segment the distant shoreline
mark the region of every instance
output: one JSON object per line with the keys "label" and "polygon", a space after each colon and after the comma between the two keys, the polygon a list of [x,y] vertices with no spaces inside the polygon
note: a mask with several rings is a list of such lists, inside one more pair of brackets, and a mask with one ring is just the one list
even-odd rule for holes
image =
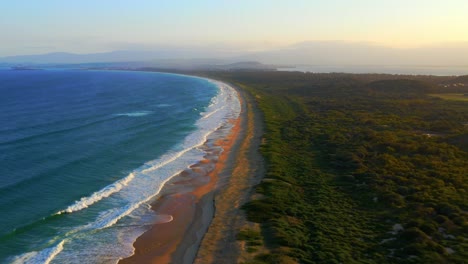
{"label": "distant shoreline", "polygon": [[302,72],[325,73],[339,73],[362,74],[386,74],[409,75],[423,75],[446,76],[455,76],[468,75],[468,66],[442,66],[420,65],[299,65],[295,66],[281,67],[277,68],[278,71],[297,71]]}

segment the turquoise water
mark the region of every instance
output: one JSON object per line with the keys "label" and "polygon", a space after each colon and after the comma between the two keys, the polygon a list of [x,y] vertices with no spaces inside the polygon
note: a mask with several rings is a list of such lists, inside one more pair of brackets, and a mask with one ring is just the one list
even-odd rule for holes
{"label": "turquoise water", "polygon": [[154,197],[169,178],[202,158],[204,153],[196,147],[204,142],[209,134],[238,114],[240,106],[234,91],[225,85],[200,78],[171,74],[139,72],[58,70],[21,71],[0,70],[0,215],[0,262],[11,263],[112,263],[133,253],[132,243],[152,222],[168,220],[168,216],[159,216],[150,210],[148,203]]}

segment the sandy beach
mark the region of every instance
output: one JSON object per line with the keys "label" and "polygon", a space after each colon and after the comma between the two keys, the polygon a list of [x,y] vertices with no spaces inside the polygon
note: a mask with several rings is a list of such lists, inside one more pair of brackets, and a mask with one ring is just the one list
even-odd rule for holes
{"label": "sandy beach", "polygon": [[[167,182],[156,201],[152,203],[152,208],[159,215],[172,216],[172,221],[163,223],[155,223],[152,228],[137,239],[134,244],[135,250],[134,255],[118,262],[122,264],[131,263],[193,263],[195,259],[197,263],[208,263],[217,258],[218,247],[226,247],[224,234],[220,236],[219,232],[226,233],[218,226],[237,226],[242,222],[234,215],[242,215],[239,208],[245,200],[254,181],[245,175],[249,167],[250,162],[244,162],[240,163],[241,151],[249,149],[253,135],[253,120],[246,110],[245,96],[238,90],[242,108],[238,119],[230,120],[229,125],[222,127],[211,135],[201,148],[206,154],[203,160],[187,169]],[[231,244],[236,242],[235,235],[229,234]],[[230,250],[231,259],[235,259],[236,249]],[[240,174],[243,174],[244,183],[238,183]],[[223,223],[229,215],[233,218],[228,222]],[[230,200],[225,200],[226,196],[231,197]],[[233,192],[233,187],[238,190]]]}
{"label": "sandy beach", "polygon": [[259,229],[259,225],[246,220],[245,213],[240,207],[251,199],[254,192],[253,188],[260,182],[264,175],[264,162],[259,150],[262,141],[263,129],[261,113],[256,108],[256,104],[255,100],[243,90],[234,86],[239,93],[242,100],[242,116],[239,135],[239,139],[234,146],[232,153],[228,158],[224,173],[220,174],[219,180],[215,197],[215,215],[207,231],[201,244],[194,263],[198,264],[217,263],[239,263],[249,260],[251,256],[244,249],[244,242],[237,240],[237,235],[239,231],[246,228],[253,229]]}

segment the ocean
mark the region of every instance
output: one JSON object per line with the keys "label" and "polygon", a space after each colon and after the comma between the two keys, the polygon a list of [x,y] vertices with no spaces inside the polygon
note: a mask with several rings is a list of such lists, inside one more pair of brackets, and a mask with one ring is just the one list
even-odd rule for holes
{"label": "ocean", "polygon": [[63,70],[58,69],[17,71],[2,69],[0,76],[0,263],[115,263],[120,259],[133,254],[133,241],[154,223],[169,221],[168,216],[158,215],[150,209],[149,203],[155,198],[167,180],[203,158],[205,153],[199,148],[210,134],[239,115],[240,106],[235,90],[221,83],[203,78],[172,74],[147,72]]}

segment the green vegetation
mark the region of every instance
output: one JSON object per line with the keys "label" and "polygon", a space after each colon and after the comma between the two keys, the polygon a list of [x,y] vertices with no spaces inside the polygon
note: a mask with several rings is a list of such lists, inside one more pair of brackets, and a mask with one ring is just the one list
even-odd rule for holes
{"label": "green vegetation", "polygon": [[440,94],[429,94],[432,96],[447,100],[464,101],[468,101],[468,94],[455,94],[451,93],[445,94],[447,93],[442,93]]}
{"label": "green vegetation", "polygon": [[[261,149],[267,163],[267,174],[256,190],[262,198],[251,201],[244,206],[250,221],[261,223],[262,234],[244,230],[237,237],[251,245],[246,250],[255,250],[261,238],[269,249],[270,254],[258,254],[250,263],[464,263],[468,258],[468,202],[467,196],[468,154],[467,149],[468,127],[468,103],[464,101],[450,101],[432,97],[428,94],[444,92],[442,86],[437,86],[438,77],[379,75],[317,74],[274,72],[223,72],[215,76],[243,88],[253,96],[264,116],[266,131]],[[447,83],[447,78],[440,78]]]}
{"label": "green vegetation", "polygon": [[246,249],[249,253],[257,251],[257,247],[263,245],[263,243],[261,233],[251,229],[244,229],[246,230],[242,230],[238,233],[237,238],[239,240],[245,241],[246,243]]}

